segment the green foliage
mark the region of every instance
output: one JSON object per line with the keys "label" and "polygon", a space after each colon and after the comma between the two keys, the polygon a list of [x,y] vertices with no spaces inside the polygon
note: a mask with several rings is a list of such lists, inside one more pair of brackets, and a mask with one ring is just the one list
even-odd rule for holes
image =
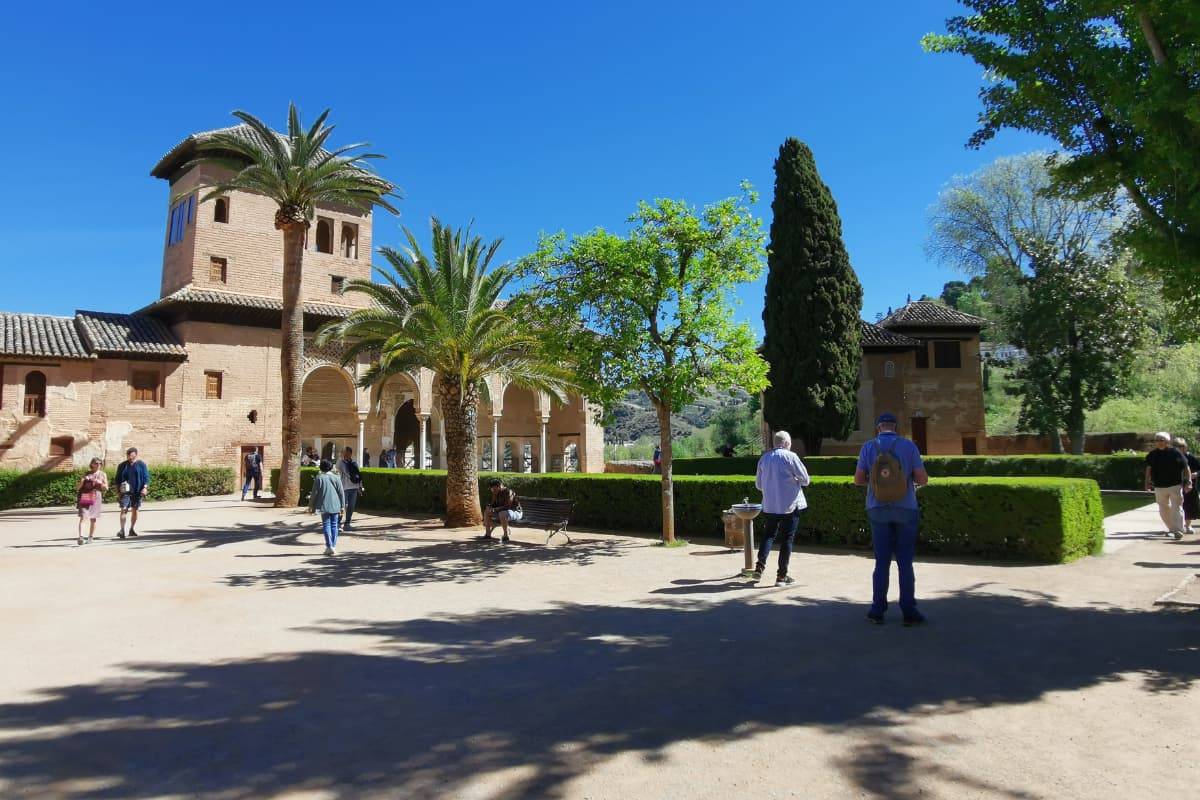
{"label": "green foliage", "polygon": [[1193,318],[1200,307],[1200,120],[1196,110],[1196,88],[1200,83],[1200,5],[1193,0],[1156,0],[1098,3],[1085,0],[959,0],[972,13],[947,19],[947,33],[926,35],[922,43],[929,51],[965,54],[985,69],[980,127],[968,143],[978,148],[1006,127],[1049,136],[1073,156],[1056,167],[1055,177],[1060,190],[1083,196],[1102,196],[1123,189],[1137,210],[1125,229],[1124,238],[1165,280],[1168,298],[1179,303],[1179,314]]}
{"label": "green foliage", "polygon": [[1017,344],[1027,350],[1028,358],[1013,374],[1022,395],[1021,426],[1046,434],[1065,428],[1071,436],[1073,451],[1082,454],[1086,412],[1100,408],[1104,401],[1120,393],[1132,369],[1134,358],[1145,334],[1145,322],[1135,296],[1123,271],[1109,260],[1100,260],[1082,251],[1062,260],[1049,245],[1034,249],[1032,278],[1028,280],[1027,300],[1019,316]]}
{"label": "green foliage", "polygon": [[[765,388],[767,368],[748,324],[733,322],[732,291],[740,284],[754,280],[760,274],[763,240],[760,223],[739,198],[728,198],[697,211],[683,201],[663,200],[642,204],[629,220],[633,229],[624,237],[599,229],[567,241],[564,234],[541,238],[537,251],[525,260],[524,274],[532,288],[517,304],[544,335],[548,348],[564,362],[575,363],[587,397],[610,410],[632,388],[639,388],[649,397],[659,415],[659,433],[663,451],[664,539],[673,539],[670,482],[672,453],[669,417],[708,390],[740,387],[751,394]],[[748,186],[744,186],[748,203],[756,199]]]}
{"label": "green foliage", "polygon": [[768,261],[769,266],[763,314],[764,328],[763,354],[770,366],[770,386],[764,397],[764,416],[773,430],[785,430],[804,442],[806,453],[819,454],[823,437],[844,438],[854,427],[857,410],[858,377],[861,364],[860,319],[863,292],[843,242],[841,222],[833,196],[820,177],[810,148],[793,137],[786,139],[775,162],[776,177]]}
{"label": "green foliage", "polygon": [[497,302],[515,274],[509,265],[491,267],[501,239],[486,244],[467,229],[452,230],[434,217],[431,221],[432,251],[427,255],[410,229],[403,228],[409,246],[403,251],[383,246],[379,251],[391,269],[375,269],[382,280],[352,279],[346,282],[344,292],[364,295],[372,306],[352,312],[346,319],[329,323],[318,332],[317,343],[343,342],[343,364],[353,363],[361,353],[372,357],[371,366],[359,381],[362,386],[378,386],[390,376],[422,367],[458,380],[461,392],[479,386],[485,377],[496,374],[522,387],[558,395],[573,385],[570,371],[557,361],[545,357],[541,343],[515,309]]}
{"label": "green foliage", "polygon": [[[76,470],[63,472],[0,470],[0,509],[74,505],[76,501],[76,489],[87,470]],[[151,481],[147,497],[151,501],[187,497],[225,494],[234,491],[234,473],[230,468],[204,467],[199,468],[161,465],[150,467]],[[115,486],[115,467],[107,470],[110,486]],[[115,502],[116,493],[110,490],[105,496],[105,502]]]}
{"label": "green foliage", "polygon": [[[920,549],[925,553],[1047,563],[1063,562],[1100,552],[1103,544],[1103,514],[1099,491],[1094,481],[1050,478],[937,479],[918,494],[922,512]],[[633,475],[524,474],[503,476],[520,496],[575,499],[573,526],[655,533],[661,524],[658,477]],[[845,477],[819,477],[805,490],[810,506],[802,518],[798,541],[804,545],[868,548],[870,535],[864,508],[864,491]],[[677,522],[681,535],[708,538],[722,536],[722,511],[745,497],[759,497],[752,478],[739,476],[681,476],[675,481]],[[361,508],[409,513],[439,513],[442,509],[444,471],[364,470],[367,492],[360,500]],[[316,470],[305,469],[301,477],[306,492]],[[481,475],[481,484],[492,475]]]}
{"label": "green foliage", "polygon": [[1087,431],[1092,432],[1146,432],[1165,430],[1193,438],[1200,430],[1200,343],[1190,343],[1182,346],[1154,347],[1138,355],[1128,382],[1126,396],[1110,399],[1087,416]]}
{"label": "green foliage", "polygon": [[302,125],[295,103],[289,105],[287,135],[279,135],[260,119],[244,111],[232,112],[244,125],[212,133],[197,142],[200,154],[195,163],[215,163],[232,170],[232,176],[212,187],[203,199],[210,200],[233,191],[246,191],[269,198],[279,206],[281,217],[289,222],[305,222],[314,219],[316,205],[348,206],[362,211],[379,205],[393,213],[399,213],[388,199],[396,196],[395,187],[369,170],[369,160],[382,158],[379,154],[357,152],[367,145],[353,144],[330,151],[324,148],[334,128],[325,124],[330,111],[325,109],[307,131]]}
{"label": "green foliage", "polygon": [[[1141,490],[1143,483],[1144,453],[1115,455],[947,456],[926,456],[923,460],[930,477],[1041,477],[1086,478],[1094,481],[1103,489]],[[681,459],[676,466],[679,475],[755,475],[758,457],[729,459],[713,458]],[[803,458],[811,476],[853,476],[857,461],[855,456],[822,456]]]}

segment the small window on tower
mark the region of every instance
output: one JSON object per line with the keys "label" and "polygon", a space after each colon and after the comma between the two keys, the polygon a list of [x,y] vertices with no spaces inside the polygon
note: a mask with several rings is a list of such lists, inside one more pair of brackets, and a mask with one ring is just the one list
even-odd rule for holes
{"label": "small window on tower", "polygon": [[341,231],[341,254],[344,258],[351,259],[357,259],[357,226],[352,224],[343,223]]}
{"label": "small window on tower", "polygon": [[205,395],[206,399],[221,399],[223,379],[222,373],[218,371],[205,371]]}
{"label": "small window on tower", "polygon": [[929,367],[929,361],[928,342],[921,342],[916,351],[916,359],[915,366],[919,369],[924,369]]}
{"label": "small window on tower", "polygon": [[24,415],[29,416],[35,416],[42,417],[46,416],[46,389],[47,383],[45,374],[40,371],[31,371],[26,376],[24,384]]}
{"label": "small window on tower", "polygon": [[890,379],[895,377],[895,365],[893,361],[886,361],[884,367],[884,378]]}
{"label": "small window on tower", "polygon": [[345,278],[341,276],[331,276],[331,293],[340,295],[343,291],[345,283]]}
{"label": "small window on tower", "polygon": [[221,197],[215,201],[214,212],[214,222],[225,224],[229,223],[229,202],[228,198]]}
{"label": "small window on tower", "polygon": [[219,283],[223,284],[227,283],[227,268],[228,266],[226,258],[212,257],[210,260],[210,281],[214,283]]}
{"label": "small window on tower", "polygon": [[332,221],[326,218],[318,218],[316,229],[316,248],[317,252],[333,254],[333,244]]}
{"label": "small window on tower", "polygon": [[961,368],[961,350],[959,341],[936,341],[934,344],[934,368],[955,369]]}

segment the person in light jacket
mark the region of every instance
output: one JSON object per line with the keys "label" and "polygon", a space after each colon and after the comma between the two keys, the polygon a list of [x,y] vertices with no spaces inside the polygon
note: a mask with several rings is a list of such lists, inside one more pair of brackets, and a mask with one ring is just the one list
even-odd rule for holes
{"label": "person in light jacket", "polygon": [[758,463],[756,474],[756,487],[763,493],[763,535],[754,572],[755,581],[760,580],[776,537],[781,538],[776,586],[787,586],[796,582],[787,574],[794,540],[801,514],[808,507],[802,488],[809,485],[811,481],[803,462],[791,449],[791,437],[787,431],[778,431],[773,436],[774,449],[762,455]]}
{"label": "person in light jacket", "polygon": [[325,555],[336,555],[336,547],[338,535],[340,515],[345,505],[345,500],[340,476],[333,472],[333,463],[328,459],[322,459],[319,464],[320,470],[315,479],[310,495],[309,513],[321,512],[324,537],[326,546]]}

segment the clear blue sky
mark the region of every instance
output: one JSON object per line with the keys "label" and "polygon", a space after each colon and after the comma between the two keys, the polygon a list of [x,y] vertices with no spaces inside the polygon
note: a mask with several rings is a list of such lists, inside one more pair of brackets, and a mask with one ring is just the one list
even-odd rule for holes
{"label": "clear blue sky", "polygon": [[[978,112],[979,67],[963,58],[923,54],[918,39],[956,10],[952,2],[815,4],[773,2],[439,3],[288,4],[284,6],[122,3],[120,14],[77,2],[18,4],[8,10],[0,38],[0,98],[10,114],[0,130],[0,270],[4,278],[0,310],[69,314],[75,309],[132,311],[157,297],[167,209],[167,185],[147,174],[160,155],[192,131],[226,126],[233,108],[246,109],[282,127],[288,100],[295,100],[309,119],[328,105],[336,124],[335,143],[367,140],[388,158],[379,169],[404,190],[401,219],[376,214],[375,244],[397,244],[402,223],[424,232],[431,213],[455,225],[473,219],[483,236],[506,238],[501,255],[513,260],[530,250],[540,231],[620,228],[639,198],[679,197],[698,205],[733,194],[744,177],[760,189],[759,213],[769,225],[773,159],[785,136],[808,142],[839,206],[851,259],[865,287],[865,318],[922,293],[936,294],[955,274],[928,262],[923,253],[927,210],[945,181],[1000,156],[1046,146],[1033,138],[1008,134],[978,153],[964,148]],[[742,290],[739,314],[761,329],[762,282]]]}

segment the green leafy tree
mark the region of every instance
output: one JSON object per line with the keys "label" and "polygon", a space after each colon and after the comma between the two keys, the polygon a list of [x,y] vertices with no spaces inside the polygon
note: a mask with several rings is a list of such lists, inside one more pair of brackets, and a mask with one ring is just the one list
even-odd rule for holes
{"label": "green leafy tree", "polygon": [[360,379],[363,386],[377,386],[393,375],[423,367],[434,372],[447,442],[446,525],[452,528],[481,525],[476,449],[478,403],[487,375],[498,375],[518,386],[560,397],[574,386],[571,373],[557,360],[548,358],[539,340],[513,305],[499,302],[501,294],[514,278],[515,269],[507,265],[490,268],[501,241],[486,244],[468,230],[447,228],[436,219],[431,219],[432,249],[427,254],[407,227],[404,232],[408,245],[406,249],[380,248],[390,269],[376,269],[383,282],[358,279],[347,281],[345,292],[366,295],[373,304],[319,330],[318,343],[336,340],[345,344],[344,363],[353,363],[361,353],[372,357],[371,366]]}
{"label": "green leafy tree", "polygon": [[[573,360],[587,395],[610,410],[633,387],[646,393],[657,413],[662,460],[663,540],[670,545],[675,539],[672,463],[671,416],[712,388],[725,389],[739,386],[751,394],[766,387],[766,368],[749,325],[733,322],[731,294],[736,286],[755,279],[760,274],[763,243],[760,223],[739,198],[730,198],[696,210],[685,202],[670,200],[640,203],[625,237],[599,229],[567,240],[563,234],[543,238],[537,251],[526,260],[525,274],[533,288],[521,304],[562,358]],[[744,186],[749,203],[755,200],[748,186]]]}
{"label": "green leafy tree", "polygon": [[763,319],[764,333],[763,354],[770,366],[771,387],[764,396],[763,416],[773,430],[787,430],[804,443],[806,455],[819,455],[823,437],[845,438],[855,426],[858,380],[862,356],[859,326],[863,292],[842,240],[842,228],[835,201],[819,175],[811,149],[793,137],[785,141],[774,164],[776,174]]}
{"label": "green leafy tree", "polygon": [[256,117],[243,111],[232,112],[243,124],[211,135],[199,142],[197,163],[214,163],[227,168],[232,174],[212,187],[203,199],[209,200],[233,191],[247,191],[266,197],[277,204],[274,225],[283,234],[282,317],[281,323],[282,431],[283,455],[275,505],[294,506],[299,502],[299,453],[301,445],[301,398],[304,356],[303,308],[300,299],[305,238],[318,206],[338,205],[369,212],[375,205],[397,214],[388,198],[395,196],[394,186],[367,169],[367,161],[382,156],[360,152],[365,145],[355,144],[328,151],[325,145],[334,128],[325,124],[329,111],[321,113],[311,127],[304,129],[296,105],[289,105],[287,133],[277,133]]}
{"label": "green leafy tree", "polygon": [[1146,330],[1143,314],[1127,278],[1113,258],[1098,258],[1080,251],[1069,261],[1061,259],[1052,244],[1033,245],[1033,276],[1028,279],[1027,301],[1021,312],[1019,345],[1026,349],[1029,359],[1016,371],[1016,380],[1023,385],[1021,416],[1022,424],[1040,431],[1067,430],[1074,453],[1083,453],[1086,412],[1097,409],[1108,399],[1118,394],[1129,378]]}
{"label": "green leafy tree", "polygon": [[1080,196],[1108,196],[1119,187],[1137,210],[1123,234],[1142,262],[1160,273],[1180,316],[1194,315],[1200,305],[1200,121],[1195,99],[1200,79],[1200,5],[1193,0],[1141,0],[1137,2],[1081,0],[959,0],[970,13],[948,18],[946,34],[927,34],[922,43],[930,51],[960,53],[973,59],[985,69],[979,129],[968,143],[978,148],[1006,127],[1050,136],[1073,157],[1056,165],[1054,173],[1059,189]]}
{"label": "green leafy tree", "polygon": [[748,403],[722,407],[713,417],[711,424],[713,445],[718,449],[727,445],[733,448],[734,452],[740,455],[757,454],[761,452],[760,418],[757,412],[753,410]]}

